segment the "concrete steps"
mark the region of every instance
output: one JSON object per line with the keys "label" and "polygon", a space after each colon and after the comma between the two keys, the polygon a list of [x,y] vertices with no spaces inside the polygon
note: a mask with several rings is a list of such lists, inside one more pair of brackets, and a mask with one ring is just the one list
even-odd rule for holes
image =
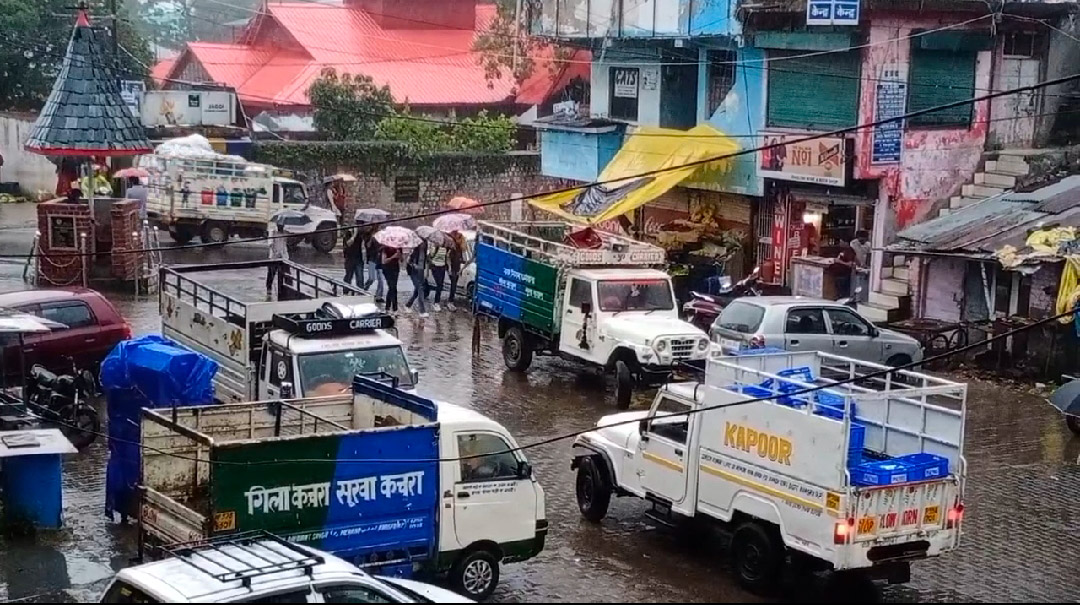
{"label": "concrete steps", "polygon": [[1005,187],[997,187],[985,185],[973,184],[966,184],[962,186],[962,196],[966,197],[987,198],[999,195],[1005,191]]}
{"label": "concrete steps", "polygon": [[982,202],[985,198],[975,197],[953,196],[950,200],[949,209],[958,210],[975,203]]}
{"label": "concrete steps", "polygon": [[974,183],[980,185],[985,185],[995,187],[1000,187],[1006,189],[1011,189],[1016,186],[1017,176],[1004,174],[999,174],[991,172],[979,172],[974,175]]}
{"label": "concrete steps", "polygon": [[1029,171],[1029,165],[1021,159],[1014,159],[1010,156],[1005,156],[1010,159],[989,160],[985,162],[984,171],[988,173],[1018,177],[1027,175]]}
{"label": "concrete steps", "polygon": [[857,308],[859,314],[869,321],[876,324],[892,322],[901,319],[901,310],[898,308],[891,308],[883,307],[877,304],[868,302],[869,303],[858,303]]}
{"label": "concrete steps", "polygon": [[906,296],[910,294],[908,281],[906,281],[894,278],[886,278],[881,281],[881,293],[897,296]]}

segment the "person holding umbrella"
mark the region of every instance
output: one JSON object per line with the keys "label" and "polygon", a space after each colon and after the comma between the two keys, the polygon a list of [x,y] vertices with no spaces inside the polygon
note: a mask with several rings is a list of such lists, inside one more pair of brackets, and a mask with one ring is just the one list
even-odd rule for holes
{"label": "person holding umbrella", "polygon": [[465,244],[464,236],[458,231],[453,231],[449,237],[452,243],[448,253],[449,265],[449,289],[447,306],[451,311],[456,310],[455,300],[456,296],[456,290],[461,272],[464,258]]}
{"label": "person holding umbrella", "polygon": [[362,240],[365,247],[366,257],[367,279],[363,286],[365,290],[369,290],[372,284],[377,282],[377,287],[375,295],[376,302],[383,302],[385,284],[381,261],[382,255],[381,245],[376,240],[373,236],[373,232],[369,229],[362,232]]}
{"label": "person holding umbrella", "polygon": [[414,291],[406,306],[410,311],[414,303],[417,303],[421,319],[428,316],[426,304],[426,276],[429,262],[427,241],[421,238],[418,244],[412,251],[405,267],[414,287]]}
{"label": "person holding umbrella", "polygon": [[381,247],[382,251],[380,263],[387,282],[387,290],[386,311],[395,313],[398,309],[398,300],[397,289],[401,258],[401,249],[422,245],[423,240],[411,230],[400,226],[390,226],[382,229],[374,234],[373,238]]}
{"label": "person holding umbrella", "polygon": [[358,221],[354,232],[348,240],[344,248],[344,253],[345,275],[344,280],[345,284],[354,283],[359,287],[363,287],[364,281],[364,261],[363,257],[366,250],[365,243],[363,239],[363,235],[366,230],[362,222]]}

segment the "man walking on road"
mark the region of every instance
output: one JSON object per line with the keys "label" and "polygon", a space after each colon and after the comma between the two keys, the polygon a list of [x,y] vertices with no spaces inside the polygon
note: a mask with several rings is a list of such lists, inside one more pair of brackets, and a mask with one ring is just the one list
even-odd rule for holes
{"label": "man walking on road", "polygon": [[358,225],[355,232],[345,245],[344,252],[345,273],[344,282],[348,284],[354,283],[359,287],[363,287],[364,281],[364,259],[365,247],[361,231],[365,228]]}
{"label": "man walking on road", "polygon": [[428,265],[428,249],[426,240],[421,240],[420,244],[413,250],[407,262],[406,269],[414,288],[414,292],[406,306],[407,310],[411,310],[414,302],[418,302],[417,307],[422,318],[428,316],[426,305],[426,276]]}
{"label": "man walking on road", "polygon": [[[279,227],[276,221],[271,220],[268,225],[269,241],[268,239],[269,259],[272,261],[284,261],[289,259],[289,255],[287,245],[287,239],[279,235]],[[266,291],[268,297],[272,295],[274,281],[280,270],[280,262],[274,262],[267,266]]]}

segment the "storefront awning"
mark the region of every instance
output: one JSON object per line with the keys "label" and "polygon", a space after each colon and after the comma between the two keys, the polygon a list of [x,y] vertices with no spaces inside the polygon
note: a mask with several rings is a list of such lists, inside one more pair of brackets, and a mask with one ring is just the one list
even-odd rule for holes
{"label": "storefront awning", "polygon": [[[652,201],[690,177],[703,181],[706,176],[711,179],[730,170],[731,162],[729,156],[739,150],[738,144],[723,133],[708,125],[702,124],[686,131],[643,126],[628,136],[623,146],[599,176],[598,183],[570,191],[537,197],[530,201],[533,205],[574,222],[585,224],[596,224],[628,213]],[[706,163],[697,163],[710,158],[727,158]],[[651,173],[646,176],[636,176],[644,173]]]}

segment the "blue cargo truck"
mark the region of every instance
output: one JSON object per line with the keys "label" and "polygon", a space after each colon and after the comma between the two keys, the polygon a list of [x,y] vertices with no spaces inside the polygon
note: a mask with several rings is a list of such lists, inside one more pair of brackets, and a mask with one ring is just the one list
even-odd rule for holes
{"label": "blue cargo truck", "polygon": [[140,549],[151,555],[153,546],[205,540],[210,537],[261,530],[327,551],[386,576],[446,576],[453,588],[476,601],[488,598],[498,583],[500,563],[530,559],[542,550],[547,532],[544,492],[534,478],[530,465],[504,427],[477,412],[419,397],[373,377],[357,376],[351,394],[324,398],[143,411],[141,422],[143,453],[140,511]]}

